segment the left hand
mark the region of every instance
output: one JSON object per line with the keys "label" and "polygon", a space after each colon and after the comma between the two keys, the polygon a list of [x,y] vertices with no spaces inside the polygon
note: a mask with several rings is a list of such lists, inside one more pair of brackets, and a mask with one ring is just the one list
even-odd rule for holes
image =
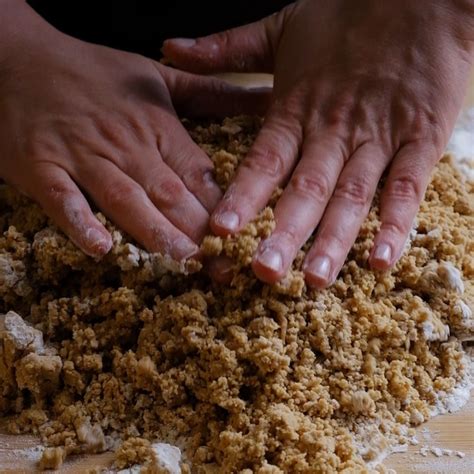
{"label": "left hand", "polygon": [[226,71],[273,72],[275,76],[273,99],[260,134],[224,197],[212,215],[211,228],[220,235],[237,232],[264,207],[276,187],[287,185],[275,208],[276,228],[272,235],[260,244],[252,268],[261,280],[272,283],[282,278],[288,270],[296,254],[317,226],[317,235],[303,265],[308,284],[323,288],[335,280],[368,212],[379,181],[385,170],[389,170],[380,205],[381,228],[376,237],[369,261],[373,269],[388,269],[399,259],[433,169],[446,144],[461,106],[474,51],[474,2],[470,0],[411,1],[345,0],[301,0],[278,13],[255,23],[197,40],[179,39],[165,41],[163,53],[175,66],[192,72],[211,73]]}
{"label": "left hand", "polygon": [[170,68],[142,56],[84,42],[59,32],[38,15],[27,3],[14,0],[0,0],[0,178],[35,200],[52,220],[87,254],[96,258],[102,258],[112,247],[112,236],[93,213],[89,201],[150,252],[159,252],[179,261],[198,256],[200,241],[208,233],[209,217],[221,197],[221,190],[212,178],[213,162],[193,141],[178,118],[177,113],[211,116],[265,110],[268,100],[266,91],[251,91],[228,85],[218,79],[194,75]]}

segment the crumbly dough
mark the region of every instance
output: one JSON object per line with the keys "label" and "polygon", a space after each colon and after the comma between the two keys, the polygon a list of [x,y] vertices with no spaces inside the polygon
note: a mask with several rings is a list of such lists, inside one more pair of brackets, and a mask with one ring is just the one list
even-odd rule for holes
{"label": "crumbly dough", "polygon": [[[0,311],[6,314],[0,317],[0,413],[15,415],[9,427],[14,432],[38,432],[47,446],[40,467],[57,467],[68,454],[115,450],[118,469],[141,462],[150,473],[160,469],[151,442],[168,442],[183,449],[182,472],[300,473],[369,472],[382,451],[410,436],[413,427],[430,418],[430,410],[468,376],[462,342],[473,338],[474,225],[473,186],[462,179],[447,155],[435,170],[404,255],[392,272],[374,272],[367,268],[367,258],[379,223],[376,201],[334,286],[318,292],[305,286],[301,266],[308,243],[283,281],[271,287],[256,280],[250,268],[252,254],[260,239],[270,234],[274,226],[272,207],[280,192],[275,193],[269,206],[235,238],[206,237],[201,247],[205,256],[228,256],[233,262],[234,277],[228,286],[211,282],[197,262],[179,263],[144,251],[100,214],[96,214],[112,233],[114,245],[110,253],[99,262],[84,255],[29,200],[3,185],[0,192]],[[194,139],[214,159],[218,184],[225,190],[260,126],[260,119],[242,117],[217,123],[185,123]]]}
{"label": "crumbly dough", "polygon": [[63,462],[66,457],[66,452],[64,448],[60,447],[47,447],[44,451],[38,465],[39,469],[42,470],[52,469],[55,470],[60,468]]}
{"label": "crumbly dough", "polygon": [[140,438],[131,437],[124,441],[116,452],[116,456],[115,465],[118,469],[122,469],[138,463],[143,463],[146,465],[152,464],[156,458],[150,441]]}

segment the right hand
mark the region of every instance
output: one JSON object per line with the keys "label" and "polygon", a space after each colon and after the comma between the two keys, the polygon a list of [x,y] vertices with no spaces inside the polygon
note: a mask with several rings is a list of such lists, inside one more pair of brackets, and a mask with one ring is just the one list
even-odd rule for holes
{"label": "right hand", "polygon": [[192,140],[178,118],[174,106],[182,113],[225,116],[244,112],[261,114],[265,111],[268,95],[266,91],[249,91],[228,85],[218,80],[177,71],[141,56],[83,42],[60,33],[45,22],[23,2],[2,1],[0,64],[0,177],[38,202],[53,221],[88,255],[99,258],[110,250],[112,243],[110,234],[94,215],[83,193],[87,194],[101,211],[151,252],[160,252],[178,260],[189,258],[198,252],[198,245],[208,230],[209,215],[221,198],[221,191],[212,178],[212,162]]}
{"label": "right hand", "polygon": [[272,235],[260,242],[252,263],[256,276],[266,283],[278,282],[286,275],[299,250],[314,231],[315,237],[301,267],[309,285],[319,288],[327,287],[335,281],[369,211],[381,177],[387,173],[380,199],[380,225],[368,260],[372,268],[383,271],[392,268],[401,256],[433,168],[443,152],[459,112],[474,56],[474,2],[453,0],[415,2],[411,0],[386,1],[374,0],[299,0],[276,14],[254,23],[197,39],[175,39],[164,42],[163,52],[167,60],[181,69],[192,73],[243,72],[274,72],[274,86],[271,104],[262,128],[211,218],[211,229],[220,236],[238,233],[268,202],[276,187],[285,187],[275,206],[275,228]]}

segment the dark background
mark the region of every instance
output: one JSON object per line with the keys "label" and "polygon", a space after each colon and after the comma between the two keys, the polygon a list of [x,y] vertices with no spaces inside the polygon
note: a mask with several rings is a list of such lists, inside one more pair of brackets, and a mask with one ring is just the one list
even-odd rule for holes
{"label": "dark background", "polygon": [[65,0],[61,1],[41,0],[29,0],[28,3],[49,22],[62,31],[84,40],[142,54],[159,59],[161,44],[166,38],[179,37],[194,37],[209,34],[257,20],[277,11],[291,2],[289,0],[199,1],[192,2],[179,0],[175,1],[143,0],[125,2]]}

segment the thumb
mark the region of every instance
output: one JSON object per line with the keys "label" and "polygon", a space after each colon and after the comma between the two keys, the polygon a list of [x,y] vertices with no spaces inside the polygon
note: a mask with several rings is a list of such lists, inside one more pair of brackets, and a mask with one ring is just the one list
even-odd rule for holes
{"label": "thumb", "polygon": [[287,18],[293,9],[294,3],[275,14],[253,23],[208,36],[195,39],[180,38],[165,40],[162,49],[165,61],[178,68],[196,73],[205,74],[224,72],[273,72],[274,56]]}
{"label": "thumb", "polygon": [[197,75],[175,70],[158,63],[154,63],[159,70],[167,86],[175,109],[178,115],[190,117],[223,117],[239,115],[265,115],[271,98],[271,88],[246,88],[233,85],[217,78]]}

